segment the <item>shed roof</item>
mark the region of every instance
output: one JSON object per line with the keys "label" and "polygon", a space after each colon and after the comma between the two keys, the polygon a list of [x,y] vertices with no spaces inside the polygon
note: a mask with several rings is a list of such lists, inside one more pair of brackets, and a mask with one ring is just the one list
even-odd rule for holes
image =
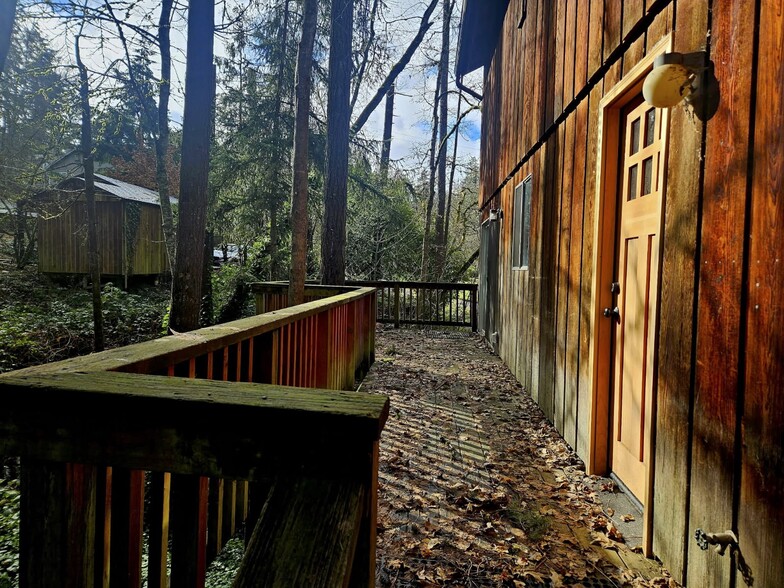
{"label": "shed roof", "polygon": [[463,8],[459,34],[456,73],[457,77],[461,77],[489,63],[497,43],[502,24],[509,4],[509,0],[463,0]]}
{"label": "shed roof", "polygon": [[[95,186],[121,199],[151,204],[159,204],[159,197],[158,193],[152,190],[99,174],[95,174]],[[177,203],[177,198],[170,196],[171,203]]]}
{"label": "shed roof", "polygon": [[[159,197],[158,193],[152,190],[100,174],[94,174],[96,188],[123,200],[155,205],[159,205]],[[177,204],[178,200],[175,196],[170,196],[170,200],[172,204]],[[84,182],[83,174],[69,180],[78,180]]]}

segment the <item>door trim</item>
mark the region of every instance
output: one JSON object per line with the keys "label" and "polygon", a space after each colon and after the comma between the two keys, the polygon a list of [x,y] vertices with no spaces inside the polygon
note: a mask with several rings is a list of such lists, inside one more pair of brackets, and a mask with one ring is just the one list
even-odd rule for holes
{"label": "door trim", "polygon": [[[640,93],[646,75],[651,71],[655,57],[673,49],[673,40],[671,32],[660,40],[649,52],[623,79],[604,95],[599,104],[598,115],[599,130],[597,151],[600,155],[597,162],[593,236],[594,240],[590,312],[591,344],[589,350],[589,364],[591,379],[589,426],[589,447],[587,464],[588,474],[608,474],[610,466],[611,417],[612,355],[611,342],[612,334],[611,323],[601,315],[603,308],[613,306],[611,293],[608,286],[614,279],[614,261],[620,117],[622,107]],[[643,519],[643,550],[646,555],[651,556],[652,540],[652,502],[655,443],[656,401],[656,370],[652,390],[652,437],[648,445],[651,449],[647,465]],[[669,113],[665,108],[662,113],[663,135],[665,139],[663,166],[666,166]],[[661,263],[662,232],[664,215],[662,211],[659,244],[660,248],[659,263]],[[666,196],[666,183],[661,197],[663,208]],[[654,328],[658,333],[658,312]],[[659,291],[654,302],[658,309]]]}

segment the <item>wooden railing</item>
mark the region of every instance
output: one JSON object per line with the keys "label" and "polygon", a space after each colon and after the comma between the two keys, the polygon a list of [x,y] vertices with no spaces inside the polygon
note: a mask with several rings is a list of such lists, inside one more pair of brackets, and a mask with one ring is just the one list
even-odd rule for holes
{"label": "wooden railing", "polygon": [[[370,288],[354,288],[336,296],[213,327],[0,376],[0,455],[22,457],[20,577],[22,586],[141,586],[143,549],[148,548],[147,586],[203,587],[207,563],[245,520],[253,532],[236,582],[236,586],[285,585],[331,586],[341,584],[372,586],[374,575],[376,487],[378,440],[389,408],[386,397],[334,390],[351,389],[373,361],[376,291]],[[167,559],[172,569],[168,585]]]}
{"label": "wooden railing", "polygon": [[[349,281],[345,287],[308,284],[305,291],[306,300],[320,299],[344,291],[353,287],[372,287],[378,290],[376,321],[382,323],[390,323],[398,327],[404,324],[459,327],[468,327],[473,331],[477,331],[477,285],[466,283],[446,283],[391,281]],[[288,303],[286,282],[269,282],[253,285],[256,296],[257,311],[285,308]]]}

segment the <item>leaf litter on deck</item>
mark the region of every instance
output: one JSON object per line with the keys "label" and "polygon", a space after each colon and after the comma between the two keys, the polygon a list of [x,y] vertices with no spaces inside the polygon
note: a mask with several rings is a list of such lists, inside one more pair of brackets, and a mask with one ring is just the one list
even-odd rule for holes
{"label": "leaf litter on deck", "polygon": [[390,396],[390,418],[383,433],[380,452],[377,569],[377,586],[626,586],[643,587],[676,585],[663,567],[635,553],[636,545],[628,545],[603,509],[595,490],[597,479],[586,475],[581,461],[546,420],[539,408],[498,358],[490,354],[476,335],[379,328],[376,340],[376,362],[360,389]]}

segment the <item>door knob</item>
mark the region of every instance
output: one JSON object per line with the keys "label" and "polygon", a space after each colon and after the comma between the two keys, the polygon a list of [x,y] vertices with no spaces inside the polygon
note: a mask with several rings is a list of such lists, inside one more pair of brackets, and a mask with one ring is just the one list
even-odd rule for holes
{"label": "door knob", "polygon": [[618,306],[611,309],[609,308],[604,308],[603,313],[604,317],[609,318],[615,320],[620,320],[620,311]]}

